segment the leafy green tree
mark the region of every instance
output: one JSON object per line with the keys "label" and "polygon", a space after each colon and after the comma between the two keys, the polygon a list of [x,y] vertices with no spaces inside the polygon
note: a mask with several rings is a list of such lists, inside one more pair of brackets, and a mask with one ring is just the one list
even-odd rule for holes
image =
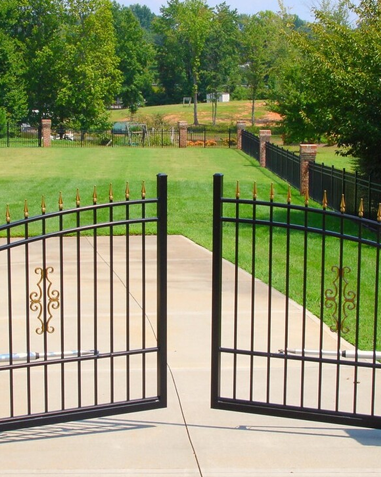
{"label": "leafy green tree", "polygon": [[255,120],[255,102],[258,98],[259,92],[265,90],[268,84],[271,72],[277,62],[281,60],[279,55],[281,42],[280,32],[282,20],[279,15],[269,11],[257,13],[250,17],[245,23],[242,36],[242,63],[243,75],[250,91],[250,98],[252,106],[251,111],[251,123],[254,124]]}
{"label": "leafy green tree", "polygon": [[73,125],[82,129],[88,129],[92,126],[105,124],[108,116],[107,107],[112,103],[120,88],[121,75],[118,66],[119,61],[115,53],[116,41],[113,24],[112,7],[110,0],[66,0],[66,22],[62,28],[62,33],[65,40],[65,46],[61,54],[59,65],[60,77],[56,94],[56,115],[60,122],[71,121]]}
{"label": "leafy green tree", "polygon": [[132,113],[136,112],[138,105],[144,103],[144,93],[149,92],[152,82],[152,72],[151,67],[154,61],[154,51],[153,47],[145,38],[144,32],[133,13],[131,8],[123,7],[114,2],[113,7],[114,24],[116,35],[116,53],[120,61],[119,66],[123,76],[120,95],[124,105],[128,107]]}
{"label": "leafy green tree", "polygon": [[14,36],[14,32],[17,26],[18,20],[18,9],[19,5],[13,0],[4,0],[0,5],[0,106],[3,118],[19,121],[25,118],[27,114],[27,103],[26,86],[23,77],[25,69],[25,64],[23,58],[23,50],[22,45]]}
{"label": "leafy green tree", "polygon": [[381,179],[381,131],[379,126],[381,122],[381,64],[379,60],[381,53],[381,6],[377,0],[363,0],[358,7],[351,7],[357,15],[359,20],[356,28],[332,15],[330,12],[316,11],[316,21],[310,25],[311,31],[308,35],[294,32],[293,37],[294,44],[298,46],[302,59],[303,75],[304,81],[302,85],[306,101],[301,111],[305,123],[309,122],[318,135],[325,135],[335,141],[343,150],[345,155],[351,155],[357,158],[359,170],[365,174],[372,174],[376,178]]}
{"label": "leafy green tree", "polygon": [[204,52],[202,56],[201,68],[204,86],[207,93],[211,94],[212,114],[212,124],[216,125],[218,99],[218,95],[221,90],[230,91],[238,80],[239,74],[239,28],[237,10],[232,11],[226,3],[222,3],[215,8],[211,25]]}
{"label": "leafy green tree", "polygon": [[185,0],[183,3],[178,0],[169,0],[168,7],[161,7],[161,19],[157,22],[155,27],[156,31],[160,36],[160,43],[158,47],[161,52],[158,58],[160,66],[164,56],[165,69],[159,66],[159,72],[163,78],[163,71],[168,73],[168,66],[173,67],[182,62],[184,66],[180,74],[183,80],[183,84],[186,83],[186,79],[190,79],[192,86],[192,92],[194,108],[194,124],[198,126],[198,109],[197,109],[202,57],[210,31],[212,20],[212,11],[204,0]]}

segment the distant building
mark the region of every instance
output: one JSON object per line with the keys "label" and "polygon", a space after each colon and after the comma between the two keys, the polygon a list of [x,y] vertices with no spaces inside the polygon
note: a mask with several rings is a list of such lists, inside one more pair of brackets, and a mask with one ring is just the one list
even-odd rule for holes
{"label": "distant building", "polygon": [[[229,102],[230,100],[230,93],[217,93],[217,102]],[[213,96],[214,98],[215,93],[209,93],[211,94],[207,94],[206,97],[207,103],[208,103],[212,102]]]}

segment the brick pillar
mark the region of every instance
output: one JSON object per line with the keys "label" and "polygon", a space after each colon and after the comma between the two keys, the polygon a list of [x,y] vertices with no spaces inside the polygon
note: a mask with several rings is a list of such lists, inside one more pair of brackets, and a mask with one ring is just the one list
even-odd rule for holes
{"label": "brick pillar", "polygon": [[42,139],[43,147],[50,147],[51,145],[51,120],[49,119],[42,119],[42,124],[41,122],[42,128]]}
{"label": "brick pillar", "polygon": [[242,132],[246,127],[246,122],[244,121],[237,121],[237,149],[241,150],[242,148]]}
{"label": "brick pillar", "polygon": [[309,165],[311,162],[315,162],[316,158],[317,150],[317,145],[313,144],[300,144],[300,162],[301,172],[300,187],[300,191],[301,195],[306,195],[309,189]]}
{"label": "brick pillar", "polygon": [[259,131],[260,149],[260,166],[266,168],[266,143],[271,141],[271,130],[261,130]]}
{"label": "brick pillar", "polygon": [[187,146],[187,126],[188,126],[186,121],[180,121],[179,123],[178,121],[179,135],[179,147],[182,148],[186,148]]}

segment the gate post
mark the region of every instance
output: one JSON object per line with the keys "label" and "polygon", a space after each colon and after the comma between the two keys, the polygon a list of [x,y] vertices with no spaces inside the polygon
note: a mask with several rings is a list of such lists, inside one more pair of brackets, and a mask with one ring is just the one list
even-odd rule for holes
{"label": "gate post", "polygon": [[188,125],[186,121],[180,121],[178,122],[179,134],[179,148],[186,148],[187,146],[187,127]]}
{"label": "gate post", "polygon": [[42,135],[43,147],[50,147],[51,145],[51,120],[49,119],[42,119],[41,123],[42,129]]}
{"label": "gate post", "polygon": [[306,195],[309,189],[309,165],[312,161],[314,163],[316,159],[317,149],[317,145],[313,144],[300,144],[300,168],[301,166],[300,175],[300,195]]}
{"label": "gate post", "polygon": [[266,168],[266,143],[271,141],[271,130],[260,130],[259,132],[260,146],[260,166]]}
{"label": "gate post", "polygon": [[222,283],[222,222],[221,218],[222,214],[223,178],[223,174],[214,174],[214,181],[213,204],[213,245],[212,268],[212,341],[211,346],[212,350],[211,363],[211,407],[215,409],[218,403],[218,398],[220,394],[220,376],[221,360],[220,356],[221,334],[221,323],[222,301],[221,297]]}
{"label": "gate post", "polygon": [[161,407],[167,407],[167,175],[163,174],[157,174],[157,195],[158,199],[157,212],[158,223],[157,228],[157,329],[159,348],[157,356],[157,377],[158,395],[160,399]]}
{"label": "gate post", "polygon": [[242,132],[246,127],[246,122],[244,121],[237,121],[237,148],[238,150],[242,150]]}

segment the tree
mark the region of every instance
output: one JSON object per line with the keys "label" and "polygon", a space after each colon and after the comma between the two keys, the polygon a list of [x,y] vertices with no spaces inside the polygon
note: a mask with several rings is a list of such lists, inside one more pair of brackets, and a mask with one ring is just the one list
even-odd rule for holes
{"label": "tree", "polygon": [[120,88],[121,75],[118,66],[119,61],[115,52],[116,42],[113,24],[112,7],[110,0],[66,0],[66,15],[67,19],[62,32],[65,39],[65,47],[61,53],[60,64],[60,77],[55,105],[56,117],[61,122],[70,120],[74,126],[83,129],[88,129],[96,124],[100,126],[107,122],[107,107],[112,103]]}
{"label": "tree", "polygon": [[211,26],[212,16],[212,11],[208,6],[204,0],[186,0],[182,3],[178,0],[169,0],[167,7],[161,7],[161,17],[155,24],[155,30],[160,36],[158,47],[161,51],[158,57],[159,63],[159,73],[163,79],[163,71],[169,73],[168,66],[173,66],[183,62],[184,68],[181,69],[182,84],[186,83],[186,79],[190,79],[192,86],[192,91],[194,107],[194,124],[199,125],[197,108],[198,96],[201,68],[201,61]]}
{"label": "tree", "polygon": [[273,12],[267,11],[254,15],[245,23],[242,36],[242,63],[243,75],[250,91],[250,97],[252,105],[251,112],[251,123],[254,124],[255,120],[255,102],[258,97],[259,92],[267,86],[272,69],[275,63],[280,60],[279,54],[281,42],[280,43],[281,18]]}
{"label": "tree", "polygon": [[211,94],[212,102],[212,124],[216,125],[218,98],[218,94],[222,89],[229,91],[236,82],[239,75],[239,35],[238,16],[236,10],[232,11],[226,3],[222,3],[216,7],[210,29],[210,33],[207,39],[204,53],[202,57],[201,70],[206,92]]}
{"label": "tree", "polygon": [[116,36],[116,53],[120,61],[119,66],[123,76],[120,95],[124,105],[128,107],[132,113],[136,112],[138,105],[144,103],[144,92],[148,92],[151,87],[152,81],[152,72],[150,68],[154,61],[154,51],[152,45],[148,43],[145,37],[144,32],[135,16],[130,8],[121,6],[114,2],[113,7],[113,13]]}
{"label": "tree", "polygon": [[[304,109],[305,121],[309,121],[317,132],[334,139],[340,147],[344,148],[343,154],[357,157],[358,168],[365,174],[373,174],[375,178],[381,179],[381,131],[379,126],[381,122],[381,64],[379,60],[381,53],[381,6],[377,0],[363,0],[358,7],[352,7],[359,19],[357,28],[336,19],[332,14],[324,11],[315,11],[316,21],[311,26],[311,31],[309,35],[299,33],[292,36],[294,43],[300,50],[303,60],[304,88],[310,104],[314,104],[313,110]],[[319,113],[323,119],[319,119]]]}

